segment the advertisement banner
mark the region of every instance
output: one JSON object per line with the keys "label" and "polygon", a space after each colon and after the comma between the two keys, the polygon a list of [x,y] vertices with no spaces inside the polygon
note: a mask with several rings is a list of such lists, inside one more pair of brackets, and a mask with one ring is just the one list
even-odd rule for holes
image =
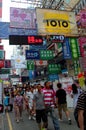
{"label": "advertisement banner", "polygon": [[26,68],[27,67],[26,64],[25,56],[14,56],[12,60],[11,58],[11,62],[12,68],[21,68],[19,69],[23,68]]}
{"label": "advertisement banner", "polygon": [[51,50],[40,50],[40,59],[45,60],[49,60],[54,58],[54,52]]}
{"label": "advertisement banner", "polygon": [[74,59],[78,59],[79,57],[79,48],[77,38],[69,38],[70,43],[70,47],[72,55],[73,60]]}
{"label": "advertisement banner", "polygon": [[63,44],[63,53],[64,59],[71,59],[71,54],[69,42],[69,38],[65,38],[65,42]]}
{"label": "advertisement banner", "polygon": [[82,57],[86,57],[86,37],[81,37],[77,40],[79,41],[80,51]]}
{"label": "advertisement banner", "polygon": [[41,9],[37,8],[36,11],[38,28],[38,33],[41,34],[51,34],[55,35],[53,34],[57,35],[55,34],[70,36],[76,35],[78,34],[76,22],[75,16],[74,12],[62,11],[53,10],[49,9]]}
{"label": "advertisement banner", "polygon": [[17,8],[11,7],[10,10],[10,27],[20,28],[35,29],[36,29],[36,16],[35,9],[29,9]]}
{"label": "advertisement banner", "polygon": [[80,12],[80,18],[81,26],[85,28],[86,28],[86,10],[84,10]]}
{"label": "advertisement banner", "polygon": [[30,50],[26,50],[25,52],[26,60],[31,59],[40,59],[40,56],[38,51]]}

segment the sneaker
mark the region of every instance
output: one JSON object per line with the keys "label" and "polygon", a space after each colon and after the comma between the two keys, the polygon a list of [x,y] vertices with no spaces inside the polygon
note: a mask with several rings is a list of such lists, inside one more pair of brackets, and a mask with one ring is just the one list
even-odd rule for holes
{"label": "sneaker", "polygon": [[19,123],[19,120],[16,120],[17,123]]}
{"label": "sneaker", "polygon": [[21,116],[20,120],[23,121],[23,118]]}
{"label": "sneaker", "polygon": [[28,119],[31,120],[31,116],[30,115]]}
{"label": "sneaker", "polygon": [[64,121],[63,120],[59,118],[58,120],[60,121]]}
{"label": "sneaker", "polygon": [[33,120],[37,120],[36,119],[33,115],[32,118]]}
{"label": "sneaker", "polygon": [[68,120],[68,124],[71,125],[71,120],[72,119]]}

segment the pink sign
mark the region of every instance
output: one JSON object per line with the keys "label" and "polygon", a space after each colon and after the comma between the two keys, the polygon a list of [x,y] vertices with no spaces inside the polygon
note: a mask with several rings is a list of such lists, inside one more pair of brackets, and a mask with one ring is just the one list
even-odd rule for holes
{"label": "pink sign", "polygon": [[80,17],[81,25],[82,27],[86,27],[86,10],[82,11],[81,10]]}
{"label": "pink sign", "polygon": [[11,7],[10,10],[10,27],[20,28],[31,29],[36,29],[36,18],[35,9],[27,9],[15,8]]}
{"label": "pink sign", "polygon": [[80,37],[79,40],[80,49],[81,55],[82,57],[86,57],[86,37]]}

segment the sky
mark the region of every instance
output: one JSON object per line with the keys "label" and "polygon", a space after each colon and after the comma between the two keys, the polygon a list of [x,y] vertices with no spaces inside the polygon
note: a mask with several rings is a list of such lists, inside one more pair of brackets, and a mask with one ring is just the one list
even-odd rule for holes
{"label": "sky", "polygon": [[[10,21],[9,18],[10,20],[9,13],[9,8],[10,2],[9,1],[11,0],[3,0],[3,7],[2,5],[3,9],[2,16],[2,21],[5,22],[9,22]],[[9,44],[9,40],[2,40],[2,43],[0,44],[4,45],[4,49],[6,52],[6,59],[11,59],[11,55],[13,54],[13,46],[10,46]]]}

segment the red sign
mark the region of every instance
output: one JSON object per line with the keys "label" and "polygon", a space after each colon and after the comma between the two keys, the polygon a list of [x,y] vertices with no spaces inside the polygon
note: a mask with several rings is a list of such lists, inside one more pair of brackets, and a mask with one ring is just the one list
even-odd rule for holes
{"label": "red sign", "polygon": [[4,66],[4,60],[0,60],[0,68],[3,68]]}
{"label": "red sign", "polygon": [[38,45],[43,44],[43,40],[42,36],[28,36],[28,44],[31,45]]}
{"label": "red sign", "polygon": [[4,49],[3,45],[0,45],[0,50],[3,50]]}
{"label": "red sign", "polygon": [[80,49],[81,55],[82,57],[86,57],[86,37],[80,37],[79,39]]}

